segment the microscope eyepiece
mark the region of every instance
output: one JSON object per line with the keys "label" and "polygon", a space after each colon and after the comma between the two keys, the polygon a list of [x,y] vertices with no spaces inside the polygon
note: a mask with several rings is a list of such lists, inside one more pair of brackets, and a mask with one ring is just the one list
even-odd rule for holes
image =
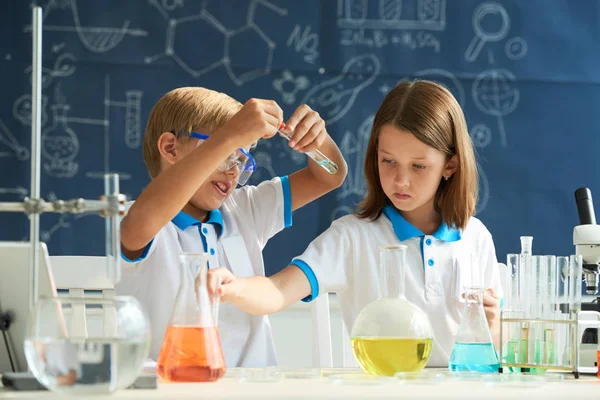
{"label": "microscope eyepiece", "polygon": [[575,191],[575,196],[576,202],[580,223],[580,225],[596,225],[596,220],[591,191],[587,188],[583,187],[579,188]]}

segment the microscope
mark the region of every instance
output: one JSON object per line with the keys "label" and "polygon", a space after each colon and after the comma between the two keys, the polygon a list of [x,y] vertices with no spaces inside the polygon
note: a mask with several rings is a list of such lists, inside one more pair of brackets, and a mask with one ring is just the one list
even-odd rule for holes
{"label": "microscope", "polygon": [[[583,279],[586,285],[586,292],[589,296],[598,294],[598,285],[600,258],[600,225],[596,225],[596,220],[591,192],[588,188],[580,188],[575,191],[575,196],[580,225],[575,226],[573,234],[573,242],[576,248],[576,255],[581,255],[583,260]],[[592,302],[588,303],[582,302],[582,310],[595,311],[600,312],[600,297],[598,297]]]}
{"label": "microscope", "polygon": [[[600,258],[600,225],[596,224],[593,202],[591,192],[588,188],[580,188],[575,191],[575,196],[580,224],[574,228],[573,237],[573,242],[576,248],[576,255],[581,255],[583,261],[582,270],[582,278],[586,285],[586,295],[598,295],[598,281]],[[578,316],[579,358],[578,371],[584,373],[598,373],[597,354],[599,334],[600,320],[600,296],[596,296],[591,302],[581,301],[581,311]]]}

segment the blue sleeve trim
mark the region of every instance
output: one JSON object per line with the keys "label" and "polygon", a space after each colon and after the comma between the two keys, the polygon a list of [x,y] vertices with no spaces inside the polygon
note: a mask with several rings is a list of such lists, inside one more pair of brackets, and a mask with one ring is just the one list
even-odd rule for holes
{"label": "blue sleeve trim", "polygon": [[504,300],[502,297],[500,300],[500,308],[502,309],[504,305]]}
{"label": "blue sleeve trim", "polygon": [[310,266],[301,260],[296,259],[292,261],[292,265],[295,265],[301,269],[304,273],[309,281],[311,288],[311,294],[303,299],[301,300],[304,302],[310,302],[318,297],[319,291],[319,285],[316,276]]}
{"label": "blue sleeve trim", "polygon": [[142,261],[147,258],[150,249],[153,243],[154,239],[152,239],[150,243],[147,244],[143,250],[142,254],[136,259],[132,260],[127,257],[121,252],[121,257],[125,262],[132,263],[138,262]]}
{"label": "blue sleeve trim", "polygon": [[291,191],[288,176],[284,176],[280,178],[282,186],[284,203],[284,224],[285,228],[292,226],[292,206]]}

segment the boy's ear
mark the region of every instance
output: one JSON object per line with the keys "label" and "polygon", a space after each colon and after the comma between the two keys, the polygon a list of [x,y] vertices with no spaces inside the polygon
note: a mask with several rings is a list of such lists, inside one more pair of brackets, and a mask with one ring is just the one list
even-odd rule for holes
{"label": "boy's ear", "polygon": [[178,150],[177,145],[177,138],[173,133],[169,132],[165,132],[160,135],[157,145],[160,154],[163,159],[168,163],[172,165],[177,161]]}
{"label": "boy's ear", "polygon": [[450,178],[456,171],[458,166],[458,160],[456,155],[453,155],[447,163],[443,173],[443,175],[446,180]]}

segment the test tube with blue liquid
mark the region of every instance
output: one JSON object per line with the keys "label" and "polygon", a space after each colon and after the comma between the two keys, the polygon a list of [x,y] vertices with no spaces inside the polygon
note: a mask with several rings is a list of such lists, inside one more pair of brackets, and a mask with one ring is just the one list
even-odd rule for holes
{"label": "test tube with blue liquid", "polygon": [[483,306],[484,286],[481,277],[481,266],[474,252],[471,256],[471,279],[464,295],[465,307],[449,362],[449,369],[453,372],[465,372],[494,373],[498,372],[500,365],[499,359],[493,341]]}
{"label": "test tube with blue liquid", "polygon": [[[320,151],[318,149],[305,154],[312,159],[329,173],[332,174],[336,174],[338,171],[338,166]],[[279,134],[287,140],[289,141],[293,137],[293,133],[283,122],[278,129]]]}

